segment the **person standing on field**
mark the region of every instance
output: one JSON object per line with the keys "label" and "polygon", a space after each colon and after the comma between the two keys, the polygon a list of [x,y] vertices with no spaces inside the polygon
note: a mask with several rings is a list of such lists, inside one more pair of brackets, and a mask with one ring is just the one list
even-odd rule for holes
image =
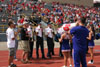
{"label": "person standing on field", "polygon": [[8,24],[9,28],[6,30],[7,40],[7,46],[9,50],[9,56],[8,63],[8,67],[14,67],[12,66],[16,67],[17,66],[13,63],[15,51],[15,36],[13,28],[14,28],[14,23],[11,21],[10,20]]}
{"label": "person standing on field", "polygon": [[28,22],[24,21],[23,24],[23,26],[20,32],[21,34],[21,41],[23,50],[22,59],[21,58],[22,63],[28,63],[29,61],[28,56],[30,51],[29,42],[29,35],[27,29],[29,25],[28,26]]}
{"label": "person standing on field", "polygon": [[74,67],[80,67],[80,62],[82,65],[82,67],[87,67],[86,58],[87,44],[87,38],[89,34],[89,30],[85,27],[86,18],[83,17],[81,18],[78,20],[77,19],[77,24],[80,25],[73,28],[70,30],[70,34],[74,35],[73,36],[73,40],[72,38],[73,42],[73,50],[74,54],[73,52],[74,57],[73,55],[74,63]]}

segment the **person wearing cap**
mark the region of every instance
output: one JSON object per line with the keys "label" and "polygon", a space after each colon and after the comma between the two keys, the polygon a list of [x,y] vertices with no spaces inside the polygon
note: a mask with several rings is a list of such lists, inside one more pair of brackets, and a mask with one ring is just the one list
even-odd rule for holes
{"label": "person wearing cap", "polygon": [[51,27],[51,23],[50,25],[49,23],[47,28],[45,28],[45,32],[47,39],[48,52],[47,55],[48,58],[51,58],[51,55],[54,55],[54,43],[53,38],[54,32],[52,28]]}
{"label": "person wearing cap", "polygon": [[86,18],[83,17],[81,18],[78,20],[77,19],[77,24],[80,25],[73,28],[70,30],[70,34],[73,35],[73,40],[72,38],[73,42],[73,53],[74,51],[73,55],[74,63],[74,67],[80,67],[80,62],[82,65],[82,67],[87,67],[86,58],[87,42],[87,38],[89,34],[89,30],[85,27]]}
{"label": "person wearing cap", "polygon": [[22,59],[21,58],[22,63],[27,63],[29,61],[28,57],[29,51],[30,53],[29,40],[29,35],[27,30],[28,26],[28,22],[24,21],[23,24],[23,26],[20,32],[21,36],[21,41],[23,50]]}
{"label": "person wearing cap", "polygon": [[63,28],[64,30],[63,34],[62,32],[60,39],[59,37],[59,41],[62,45],[61,50],[64,57],[64,66],[61,67],[67,67],[67,61],[69,58],[69,61],[70,67],[72,67],[71,59],[70,50],[71,52],[70,48],[69,41],[71,41],[71,37],[72,38],[70,34],[68,33],[69,29],[65,27]]}
{"label": "person wearing cap", "polygon": [[43,37],[43,28],[42,28],[40,23],[39,23],[35,30],[36,34],[36,55],[38,60],[39,58],[39,45],[41,47],[42,57],[42,59],[45,59],[44,50]]}
{"label": "person wearing cap", "polygon": [[12,67],[17,65],[13,64],[13,61],[15,52],[14,48],[15,50],[15,36],[13,28],[14,28],[14,23],[11,21],[10,20],[8,24],[9,28],[6,30],[7,40],[7,46],[9,50],[9,54],[8,63],[9,66],[7,67]]}

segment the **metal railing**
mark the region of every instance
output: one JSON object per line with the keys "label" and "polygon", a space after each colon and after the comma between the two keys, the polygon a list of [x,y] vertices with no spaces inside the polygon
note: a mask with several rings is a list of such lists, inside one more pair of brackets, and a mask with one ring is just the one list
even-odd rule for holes
{"label": "metal railing", "polygon": [[0,25],[0,33],[5,33],[7,28],[8,28],[8,25]]}

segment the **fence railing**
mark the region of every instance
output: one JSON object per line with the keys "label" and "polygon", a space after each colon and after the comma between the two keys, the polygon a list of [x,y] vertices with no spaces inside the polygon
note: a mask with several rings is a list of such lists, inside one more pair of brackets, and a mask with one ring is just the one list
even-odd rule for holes
{"label": "fence railing", "polygon": [[8,25],[0,25],[0,33],[5,33],[7,28],[8,28]]}

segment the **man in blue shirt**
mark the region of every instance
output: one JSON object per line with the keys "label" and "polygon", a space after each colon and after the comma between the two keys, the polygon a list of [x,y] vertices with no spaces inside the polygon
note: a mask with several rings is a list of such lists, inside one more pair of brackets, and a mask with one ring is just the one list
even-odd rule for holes
{"label": "man in blue shirt", "polygon": [[80,62],[82,65],[82,67],[87,67],[86,60],[86,55],[87,43],[86,45],[87,41],[87,38],[89,33],[88,29],[84,26],[86,19],[87,18],[82,17],[81,19],[77,21],[77,24],[80,26],[77,26],[71,29],[70,32],[73,36],[73,42],[74,56],[74,67],[80,67]]}

